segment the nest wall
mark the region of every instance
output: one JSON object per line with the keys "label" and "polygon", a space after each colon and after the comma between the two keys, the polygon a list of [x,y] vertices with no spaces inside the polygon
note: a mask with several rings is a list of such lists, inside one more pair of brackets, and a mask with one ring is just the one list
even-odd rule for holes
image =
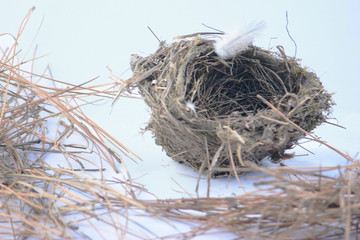
{"label": "nest wall", "polygon": [[279,48],[280,54],[253,46],[229,60],[220,59],[214,51],[213,41],[199,38],[192,40],[183,40],[168,46],[161,45],[155,53],[147,57],[132,56],[131,65],[134,75],[126,84],[127,88],[137,87],[152,111],[152,116],[146,128],[154,133],[157,144],[162,146],[168,155],[174,160],[188,165],[198,171],[210,173],[212,177],[225,175],[235,171],[240,174],[248,161],[260,164],[264,158],[269,157],[274,162],[279,162],[286,155],[285,150],[293,147],[304,135],[270,109],[257,96],[259,95],[271,103],[291,120],[305,130],[310,131],[326,120],[332,106],[331,95],[326,92],[316,74],[301,67],[297,60],[289,57]]}

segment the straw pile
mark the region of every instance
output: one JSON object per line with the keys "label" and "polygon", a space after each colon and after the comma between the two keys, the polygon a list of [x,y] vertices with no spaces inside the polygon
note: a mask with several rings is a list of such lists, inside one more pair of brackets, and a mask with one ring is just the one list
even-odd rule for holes
{"label": "straw pile", "polygon": [[284,151],[293,147],[304,134],[282,119],[279,115],[273,112],[264,102],[269,102],[296,124],[306,131],[310,131],[326,120],[332,105],[331,96],[324,89],[316,74],[300,66],[297,60],[286,56],[283,50],[279,47],[279,54],[253,46],[229,60],[220,59],[214,51],[213,41],[197,37],[192,40],[183,40],[168,46],[161,45],[155,53],[147,57],[133,55],[131,63],[134,76],[126,82],[120,91],[137,87],[152,111],[152,116],[147,128],[155,134],[157,144],[161,145],[170,157],[176,161],[186,164],[200,172],[207,172],[213,177],[229,174],[240,174],[249,161],[258,164],[267,156],[275,163],[289,157]]}
{"label": "straw pile", "polygon": [[[126,220],[126,214],[117,215],[115,211],[112,215],[104,216],[99,220],[97,216],[110,211],[111,206],[106,203],[106,198],[111,197],[119,199],[124,203],[131,200],[130,191],[133,195],[137,188],[128,177],[125,165],[121,171],[124,181],[120,174],[118,180],[122,182],[116,192],[108,185],[106,180],[97,180],[91,177],[91,172],[98,172],[101,177],[104,165],[120,173],[118,168],[122,160],[119,154],[131,156],[129,151],[83,114],[78,103],[83,97],[94,96],[110,97],[112,93],[107,90],[106,86],[92,86],[88,87],[83,84],[77,86],[60,82],[49,77],[50,73],[46,70],[44,76],[35,74],[29,71],[34,63],[34,58],[27,61],[19,61],[19,51],[17,47],[17,41],[33,8],[24,20],[16,38],[8,34],[1,34],[0,37],[13,40],[13,45],[6,49],[1,48],[2,54],[0,58],[0,239],[61,239],[88,238],[84,232],[80,230],[81,226],[88,225],[100,236],[104,237],[94,224],[101,221],[103,225],[111,225],[114,229],[118,229],[121,235],[131,234],[131,230],[123,225]],[[124,221],[113,221],[114,216]],[[122,211],[127,208],[122,206],[120,210]]]}
{"label": "straw pile", "polygon": [[[183,235],[183,239],[190,239],[196,236],[203,236],[225,232],[235,234],[231,239],[254,239],[258,240],[273,239],[358,239],[360,235],[360,207],[359,162],[353,162],[344,169],[340,167],[324,168],[322,172],[317,169],[299,170],[284,168],[278,168],[266,169],[250,163],[252,171],[260,171],[265,174],[263,179],[256,184],[262,189],[235,197],[215,198],[200,198],[161,200],[147,204],[155,209],[162,215],[180,222],[191,222],[199,224]],[[328,171],[338,170],[338,177],[332,177],[326,176]],[[176,237],[180,239],[179,234],[168,238]]]}

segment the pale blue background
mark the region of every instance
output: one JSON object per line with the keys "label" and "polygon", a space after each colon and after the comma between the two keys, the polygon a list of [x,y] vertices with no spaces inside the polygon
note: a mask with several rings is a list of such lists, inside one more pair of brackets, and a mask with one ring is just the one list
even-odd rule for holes
{"label": "pale blue background", "polygon": [[[283,45],[288,55],[294,56],[294,46],[287,34],[285,12],[289,13],[289,29],[298,46],[297,57],[302,59],[302,65],[308,67],[316,72],[329,92],[335,92],[334,98],[337,104],[334,108],[334,116],[347,130],[325,125],[318,128],[316,133],[325,140],[354,156],[360,149],[360,128],[358,123],[360,116],[359,96],[360,80],[360,58],[359,1],[232,1],[228,0],[222,1],[118,1],[114,0],[102,1],[70,1],[24,0],[3,2],[0,17],[0,32],[16,34],[23,18],[31,7],[36,7],[20,40],[19,47],[23,49],[22,56],[27,52],[27,58],[31,58],[37,44],[37,56],[50,54],[36,61],[34,72],[41,73],[49,63],[54,78],[71,83],[81,83],[100,75],[96,83],[110,82],[110,73],[105,67],[109,66],[116,74],[126,79],[132,74],[129,68],[129,56],[133,53],[146,55],[155,51],[159,43],[146,27],[150,26],[160,39],[171,43],[174,36],[209,30],[202,23],[226,31],[253,21],[264,21],[267,26],[260,37],[254,43],[261,47],[274,49],[276,45]],[[149,110],[140,100],[130,99],[122,99],[111,108],[111,100],[84,109],[96,122],[144,159],[165,158],[159,147],[155,146],[149,134],[143,137],[139,136],[140,128],[145,126],[149,116]]]}
{"label": "pale blue background", "polygon": [[[265,22],[266,28],[254,44],[264,48],[273,48],[277,45],[283,45],[288,55],[294,56],[294,46],[287,34],[285,13],[287,9],[289,16],[289,29],[298,46],[297,57],[302,59],[302,64],[316,72],[329,92],[335,92],[334,98],[337,104],[334,108],[334,116],[347,130],[326,125],[320,127],[314,132],[330,144],[353,156],[360,151],[360,97],[359,93],[360,83],[360,29],[360,2],[355,0],[341,1],[316,1],[312,0],[300,1],[216,1],[212,0],[196,1],[158,1],[88,1],[15,0],[1,2],[0,33],[11,33],[16,36],[21,22],[31,7],[36,6],[18,46],[23,49],[21,57],[31,58],[37,44],[37,56],[50,54],[36,61],[34,72],[41,74],[48,63],[55,79],[78,84],[99,76],[97,83],[110,82],[107,66],[125,79],[131,77],[129,66],[129,56],[134,53],[145,55],[152,53],[157,49],[159,43],[146,27],[150,26],[160,39],[171,43],[174,36],[209,30],[202,23],[226,31],[256,20]],[[156,146],[150,134],[140,135],[140,128],[145,126],[149,116],[149,110],[140,99],[120,99],[113,108],[109,99],[102,103],[84,108],[87,114],[96,122],[129,148],[142,157],[144,161],[137,164],[127,161],[131,174],[151,191],[160,197],[181,197],[185,196],[173,191],[179,187],[168,178],[182,179],[181,183],[189,192],[194,193],[194,173],[186,167],[177,165],[166,157],[160,147]],[[341,163],[338,156],[326,148],[319,148],[317,143],[309,146],[318,155],[299,157],[291,160],[290,165],[306,165],[312,161],[322,165]],[[224,190],[224,182],[217,180],[212,184],[213,196],[223,196],[237,189]]]}

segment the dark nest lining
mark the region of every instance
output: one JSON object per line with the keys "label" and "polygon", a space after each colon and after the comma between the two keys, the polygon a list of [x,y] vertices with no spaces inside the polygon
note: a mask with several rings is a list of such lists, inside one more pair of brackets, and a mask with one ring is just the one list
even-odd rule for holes
{"label": "dark nest lining", "polygon": [[[248,161],[260,164],[265,157],[270,157],[273,162],[279,162],[285,155],[285,150],[293,147],[304,135],[265,105],[256,95],[262,96],[295,123],[305,130],[310,131],[326,120],[332,106],[331,96],[324,89],[318,77],[300,66],[296,59],[287,57],[281,49],[279,54],[252,46],[247,51],[240,53],[231,60],[223,60],[214,52],[213,41],[198,38],[194,40],[183,40],[168,46],[161,45],[157,52],[145,58],[133,55],[131,64],[134,75],[121,89],[137,87],[152,111],[152,116],[147,128],[155,134],[157,144],[161,145],[168,155],[174,160],[188,165],[198,171],[210,173],[212,177],[228,174],[235,171],[239,174]],[[195,111],[188,106],[189,101],[195,105]]]}

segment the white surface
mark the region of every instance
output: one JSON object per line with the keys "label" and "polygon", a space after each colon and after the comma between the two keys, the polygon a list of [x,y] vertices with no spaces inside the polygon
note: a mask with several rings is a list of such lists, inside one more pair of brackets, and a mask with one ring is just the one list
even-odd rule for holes
{"label": "white surface", "polygon": [[[358,29],[360,5],[358,1],[302,1],[296,4],[292,1],[163,1],[75,1],[21,0],[3,2],[0,18],[0,33],[8,32],[15,35],[23,18],[31,7],[35,5],[36,9],[32,15],[19,44],[23,51],[20,56],[30,59],[37,44],[37,56],[50,54],[38,60],[34,72],[41,73],[49,63],[54,78],[73,83],[81,83],[100,75],[98,83],[108,82],[110,74],[106,67],[108,66],[117,74],[126,79],[132,75],[129,69],[129,59],[131,54],[147,55],[157,50],[158,42],[146,27],[150,26],[160,39],[172,43],[172,37],[196,32],[209,31],[202,23],[225,31],[255,20],[264,20],[266,27],[259,38],[255,39],[255,45],[265,48],[273,48],[277,45],[282,45],[288,55],[294,55],[294,46],[287,34],[285,14],[287,9],[289,16],[289,30],[297,45],[297,57],[302,59],[303,66],[307,66],[316,72],[329,92],[335,92],[334,99],[337,104],[334,108],[334,114],[339,124],[345,126],[347,130],[324,124],[314,132],[330,144],[353,156],[360,150],[360,128],[358,123],[360,118],[359,96],[360,78],[359,70],[360,62],[360,33]],[[86,114],[144,160],[136,163],[125,159],[133,179],[142,184],[159,198],[180,198],[189,196],[176,184],[178,183],[192,196],[196,196],[195,190],[197,174],[192,170],[169,159],[159,146],[156,146],[150,133],[140,134],[149,118],[149,110],[141,100],[121,98],[112,108],[110,100],[84,108]],[[347,163],[333,152],[315,143],[309,143],[307,147],[317,155],[301,156],[286,162],[289,166],[327,166]],[[235,179],[216,179],[211,182],[211,196],[218,197],[244,193]],[[162,224],[159,228],[151,229],[161,236],[181,231]],[[254,173],[240,177],[246,192],[251,191]],[[206,196],[206,181],[202,181],[199,196]],[[143,223],[149,226],[160,223],[142,218]],[[94,239],[98,238],[96,234],[92,235],[89,228],[84,228],[85,232]],[[305,152],[301,149],[296,147],[295,152],[300,155]],[[110,170],[107,178],[117,177]]]}

